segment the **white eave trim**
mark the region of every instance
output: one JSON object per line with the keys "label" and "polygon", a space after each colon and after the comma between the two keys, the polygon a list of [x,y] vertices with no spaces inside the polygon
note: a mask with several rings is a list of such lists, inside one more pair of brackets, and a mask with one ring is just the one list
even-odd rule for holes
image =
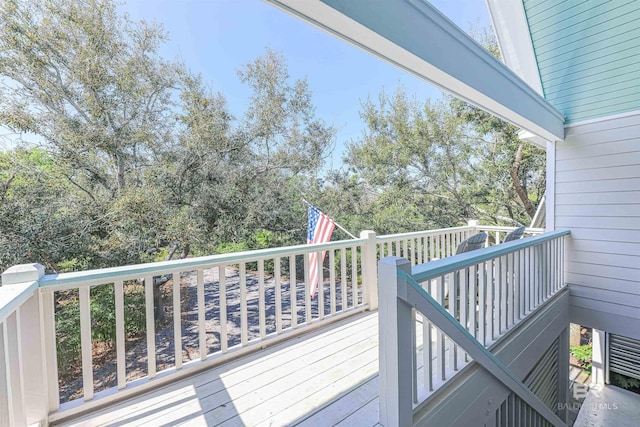
{"label": "white eave trim", "polygon": [[[425,0],[373,0],[366,2],[343,0],[265,0],[289,13],[397,66],[448,91],[459,97],[547,140],[564,140],[564,116],[507,67],[495,58]],[[413,46],[411,51],[391,40],[394,36],[406,37],[406,29],[399,23],[419,20],[419,25],[412,25],[411,32]],[[374,20],[385,13],[385,9],[394,12],[395,20]],[[372,9],[378,14],[371,22],[361,23],[366,20]],[[334,4],[330,7],[326,2]],[[379,33],[386,33],[386,37]]]}
{"label": "white eave trim", "polygon": [[522,0],[486,0],[488,10],[502,56],[507,66],[512,70],[542,96],[544,95],[530,32]]}
{"label": "white eave trim", "polygon": [[640,116],[640,110],[634,110],[627,112],[621,113],[605,116],[593,118],[565,124],[565,129],[584,126],[587,125],[612,121],[631,117]]}
{"label": "white eave trim", "polygon": [[551,142],[533,133],[523,129],[518,132],[518,137],[520,139],[533,144],[543,149],[547,149],[547,143]]}

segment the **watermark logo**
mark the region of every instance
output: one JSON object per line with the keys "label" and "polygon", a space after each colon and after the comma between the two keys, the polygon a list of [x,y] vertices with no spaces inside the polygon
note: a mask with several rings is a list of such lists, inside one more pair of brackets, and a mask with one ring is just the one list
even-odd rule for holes
{"label": "watermark logo", "polygon": [[[600,399],[602,396],[603,386],[599,384],[593,384],[590,386],[585,384],[575,383],[572,389],[573,398],[578,401],[582,401],[591,393],[596,399]],[[612,402],[596,401],[590,403],[590,409],[593,411],[614,410],[618,410],[618,402]],[[558,410],[579,410],[583,404],[578,402],[568,403],[561,403],[558,403]]]}
{"label": "watermark logo", "polygon": [[601,384],[594,384],[590,385],[578,383],[574,383],[573,388],[573,398],[576,400],[581,400],[585,399],[590,392],[597,398],[600,398],[603,387]]}
{"label": "watermark logo", "polygon": [[578,383],[574,383],[573,388],[573,398],[577,400],[584,400],[587,396],[589,392],[589,386],[585,384]]}

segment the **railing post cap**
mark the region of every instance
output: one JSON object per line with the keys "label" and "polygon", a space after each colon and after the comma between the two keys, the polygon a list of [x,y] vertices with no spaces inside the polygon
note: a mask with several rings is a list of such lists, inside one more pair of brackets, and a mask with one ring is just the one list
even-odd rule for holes
{"label": "railing post cap", "polygon": [[375,231],[371,230],[362,230],[360,234],[360,238],[370,238],[371,236],[375,237],[376,235]]}
{"label": "railing post cap", "polygon": [[479,221],[477,220],[469,220],[468,222],[468,226],[475,226],[475,227],[479,226]]}
{"label": "railing post cap", "polygon": [[380,259],[379,264],[389,265],[396,268],[399,268],[406,271],[411,271],[411,265],[410,261],[405,258],[397,256],[388,256]]}
{"label": "railing post cap", "polygon": [[2,280],[2,285],[11,285],[21,283],[37,281],[44,275],[45,271],[44,266],[37,263],[31,264],[22,264],[13,266],[4,271],[1,276]]}

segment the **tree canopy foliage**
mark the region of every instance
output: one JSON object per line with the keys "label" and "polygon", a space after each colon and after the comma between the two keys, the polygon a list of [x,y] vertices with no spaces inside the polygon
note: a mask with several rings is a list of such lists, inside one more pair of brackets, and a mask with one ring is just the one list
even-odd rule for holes
{"label": "tree canopy foliage", "polygon": [[42,262],[50,272],[117,265],[175,257],[305,242],[306,220],[303,195],[354,232],[367,228],[386,233],[459,225],[473,218],[486,223],[527,224],[544,190],[544,155],[540,150],[519,140],[514,127],[450,96],[438,101],[416,100],[401,90],[362,101],[363,136],[347,143],[343,169],[331,171],[322,168],[335,143],[336,130],[317,117],[307,79],[290,77],[285,57],[273,50],[238,68],[238,79],[252,91],[245,112],[231,114],[222,89],[216,91],[180,61],[163,58],[159,52],[167,37],[160,24],[131,21],[109,0],[65,0],[35,1],[7,0],[0,2],[0,124],[18,134],[37,134],[42,142],[36,147],[20,147],[0,154],[0,269],[21,262]]}
{"label": "tree canopy foliage", "polygon": [[1,158],[2,204],[2,269],[16,262],[39,261],[54,271],[132,263],[192,252],[212,252],[229,244],[269,245],[296,242],[304,235],[305,224],[296,184],[316,173],[333,145],[335,130],[316,117],[307,80],[290,78],[285,60],[280,53],[267,49],[264,55],[238,69],[238,78],[252,90],[249,106],[242,117],[232,117],[223,94],[213,91],[181,62],[162,59],[158,49],[167,40],[161,25],[132,21],[107,0],[28,2],[9,0],[0,3],[0,124],[17,133],[33,133],[44,139],[40,147],[10,151]]}
{"label": "tree canopy foliage", "polygon": [[379,233],[394,233],[465,225],[470,218],[480,220],[482,224],[529,225],[545,189],[545,158],[543,150],[519,140],[516,128],[474,107],[450,97],[436,102],[413,99],[400,90],[391,95],[382,92],[376,102],[370,99],[362,102],[361,115],[366,127],[361,138],[348,143],[344,161],[346,171],[332,173],[327,176],[321,194],[317,195],[322,204],[338,214],[337,219],[355,229],[372,229]]}

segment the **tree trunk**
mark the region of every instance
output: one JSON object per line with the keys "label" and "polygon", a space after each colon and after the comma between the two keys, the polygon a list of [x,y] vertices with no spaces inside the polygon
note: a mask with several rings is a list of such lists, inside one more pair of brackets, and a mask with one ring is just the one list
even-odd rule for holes
{"label": "tree trunk", "polygon": [[164,305],[163,305],[161,289],[160,288],[163,282],[158,283],[154,283],[154,313],[155,321],[156,325],[162,324],[165,320]]}
{"label": "tree trunk", "polygon": [[115,156],[117,171],[117,187],[118,193],[122,193],[125,188],[126,184],[125,175],[125,160],[123,155],[118,153]]}
{"label": "tree trunk", "polygon": [[522,186],[518,175],[521,164],[522,158],[523,145],[521,143],[517,150],[515,157],[514,162],[510,170],[510,175],[512,179],[512,183],[515,191],[522,203],[528,215],[532,218],[535,216],[535,209],[530,201],[526,192]]}
{"label": "tree trunk", "polygon": [[190,243],[185,243],[183,250],[182,257],[180,258],[185,259],[189,255],[190,251]]}
{"label": "tree trunk", "polygon": [[162,324],[164,321],[166,316],[165,315],[164,304],[162,298],[161,286],[163,285],[173,278],[173,274],[169,274],[159,277],[153,279],[153,284],[154,316],[156,325]]}

